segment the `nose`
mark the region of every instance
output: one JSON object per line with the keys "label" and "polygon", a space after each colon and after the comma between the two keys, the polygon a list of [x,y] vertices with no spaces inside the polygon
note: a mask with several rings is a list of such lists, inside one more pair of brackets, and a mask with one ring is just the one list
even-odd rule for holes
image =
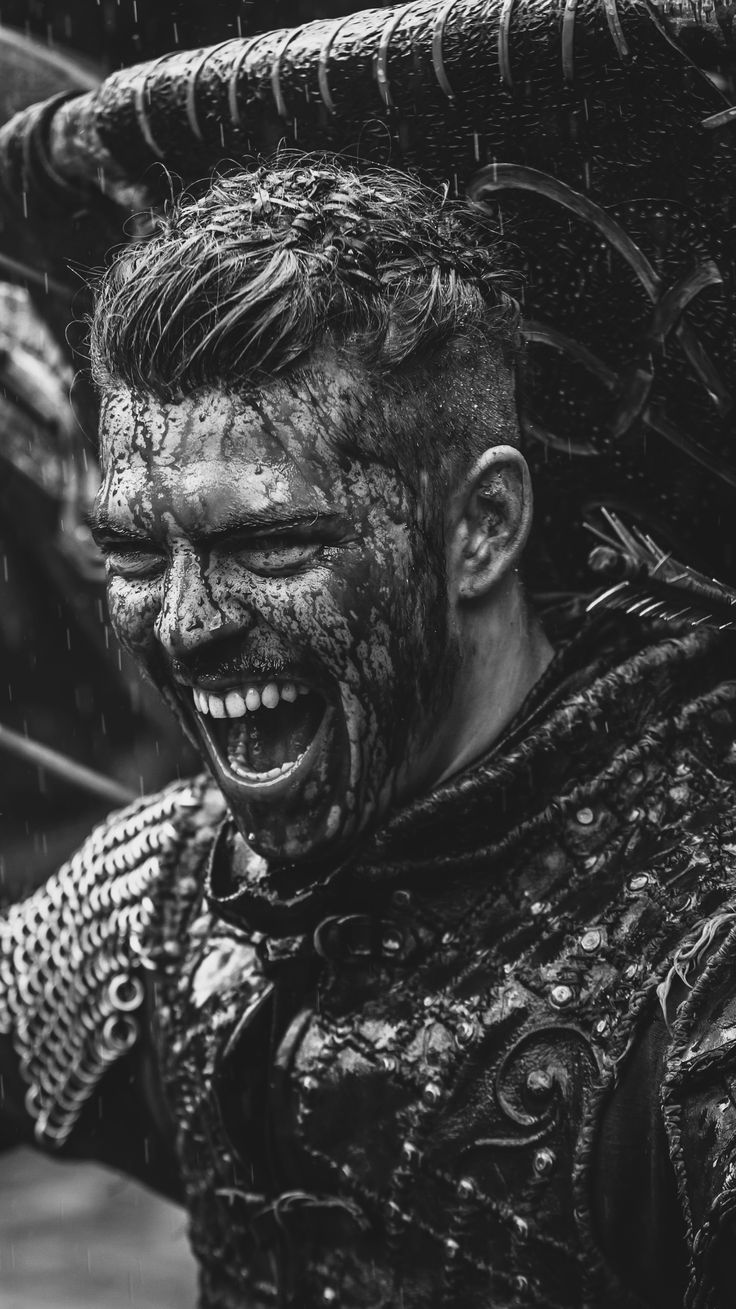
{"label": "nose", "polygon": [[156,638],[171,660],[183,660],[196,654],[209,643],[247,631],[251,625],[249,612],[239,604],[235,613],[231,597],[224,596],[222,580],[215,588],[203,559],[190,549],[178,549],[173,555],[165,576],[161,608],[155,624]]}

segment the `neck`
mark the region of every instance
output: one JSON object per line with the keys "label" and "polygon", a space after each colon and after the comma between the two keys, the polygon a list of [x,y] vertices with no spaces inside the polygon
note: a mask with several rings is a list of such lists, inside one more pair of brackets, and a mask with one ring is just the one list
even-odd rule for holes
{"label": "neck", "polygon": [[438,763],[439,769],[431,785],[437,785],[474,762],[489,750],[513,718],[553,657],[553,650],[535,616],[529,609],[518,581],[514,578],[483,612],[476,612],[464,618],[463,647],[465,652],[453,699]]}

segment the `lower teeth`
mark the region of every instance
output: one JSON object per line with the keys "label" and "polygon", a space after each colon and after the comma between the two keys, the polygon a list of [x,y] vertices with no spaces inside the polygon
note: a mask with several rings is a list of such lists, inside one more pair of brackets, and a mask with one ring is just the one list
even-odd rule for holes
{"label": "lower teeth", "polygon": [[219,720],[212,725],[216,740],[232,772],[244,780],[256,783],[273,780],[287,775],[294,771],[304,757],[319,728],[324,712],[324,703],[321,698],[311,693],[298,696],[297,703],[280,703],[272,709],[264,707],[237,720]]}
{"label": "lower teeth", "polygon": [[255,772],[247,767],[241,759],[231,756],[230,763],[232,770],[245,780],[255,781],[259,782],[276,778],[292,771],[302,760],[305,752],[301,752],[294,760],[287,761],[283,764],[264,772]]}

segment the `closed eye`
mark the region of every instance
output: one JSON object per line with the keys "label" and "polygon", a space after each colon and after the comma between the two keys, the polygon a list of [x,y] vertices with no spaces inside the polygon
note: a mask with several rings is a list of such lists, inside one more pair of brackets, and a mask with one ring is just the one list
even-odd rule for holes
{"label": "closed eye", "polygon": [[300,539],[292,535],[277,535],[273,534],[232,543],[231,550],[251,571],[268,576],[281,576],[302,571],[323,557],[327,545],[324,541]]}
{"label": "closed eye", "polygon": [[102,545],[106,560],[108,576],[125,578],[134,580],[153,577],[162,572],[166,565],[165,557],[156,552],[138,547],[124,549],[119,546],[113,547]]}

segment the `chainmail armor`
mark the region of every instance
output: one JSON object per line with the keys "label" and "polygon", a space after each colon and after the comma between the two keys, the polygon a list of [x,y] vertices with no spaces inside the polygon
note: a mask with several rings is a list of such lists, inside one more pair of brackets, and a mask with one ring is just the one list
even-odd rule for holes
{"label": "chainmail armor", "polygon": [[165,861],[172,862],[180,849],[183,834],[173,820],[182,809],[200,804],[191,787],[176,784],[158,796],[139,800],[97,828],[77,853],[43,887],[0,919],[0,1033],[11,1034],[27,1088],[26,1107],[34,1122],[38,1143],[59,1148],[68,1138],[106,1069],[133,1047],[139,1035],[138,1014],[146,994],[141,974],[149,965],[143,942],[155,908],[150,893]]}

